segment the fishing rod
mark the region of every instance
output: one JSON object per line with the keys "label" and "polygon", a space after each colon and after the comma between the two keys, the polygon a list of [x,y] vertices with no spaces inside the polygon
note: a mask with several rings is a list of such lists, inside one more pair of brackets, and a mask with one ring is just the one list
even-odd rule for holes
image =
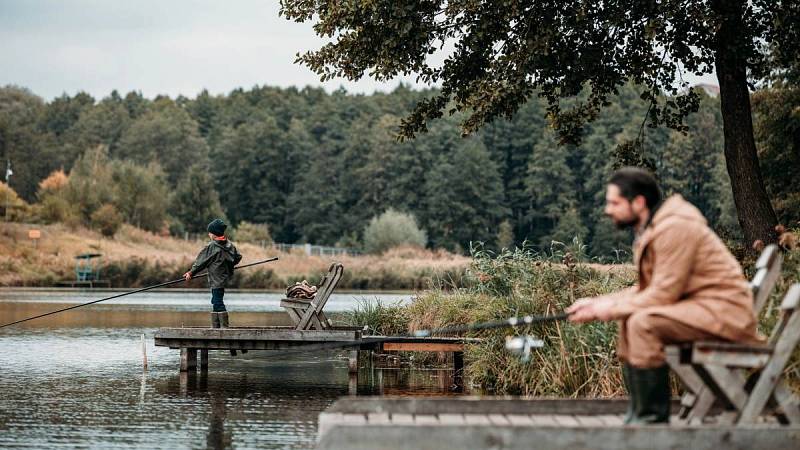
{"label": "fishing rod", "polygon": [[565,313],[558,313],[560,314],[537,316],[528,315],[521,317],[513,317],[503,320],[469,324],[447,327],[431,330],[419,330],[413,333],[413,337],[429,337],[433,334],[453,333],[464,332],[487,329],[506,328],[510,328],[529,325],[536,323],[556,321],[563,321],[569,318],[569,314]]}
{"label": "fishing rod", "polygon": [[[0,326],[2,328],[43,317],[94,304],[134,294],[187,281],[185,278],[178,279],[146,287],[123,293],[85,303],[76,305],[27,318],[4,324]],[[242,269],[278,260],[278,256],[247,264],[234,267],[234,270]],[[198,278],[206,275],[208,271],[193,275],[190,279]]]}
{"label": "fishing rod", "polygon": [[[424,338],[430,338],[436,335],[502,328],[512,328],[526,326],[538,323],[557,322],[567,320],[569,316],[566,312],[550,315],[513,317],[503,320],[483,322],[445,327],[437,329],[428,329],[418,330],[412,333],[398,336],[372,337],[363,338],[359,341],[345,342],[334,342],[304,345],[295,349],[280,351],[270,354],[270,358],[286,356],[315,351],[339,349],[354,347],[359,347],[366,344],[376,344],[402,340],[409,337]],[[511,351],[522,355],[523,359],[528,358],[531,348],[543,346],[543,342],[526,336],[518,340],[507,340],[506,348]]]}

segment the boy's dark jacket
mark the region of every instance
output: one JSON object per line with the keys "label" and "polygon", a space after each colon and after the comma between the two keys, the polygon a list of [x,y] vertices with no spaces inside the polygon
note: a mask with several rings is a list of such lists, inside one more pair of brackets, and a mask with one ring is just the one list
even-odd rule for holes
{"label": "boy's dark jacket", "polygon": [[212,241],[199,253],[191,269],[191,274],[194,275],[204,269],[208,269],[208,282],[210,288],[224,288],[232,276],[234,270],[234,266],[241,261],[242,256],[230,241],[226,240],[224,241]]}

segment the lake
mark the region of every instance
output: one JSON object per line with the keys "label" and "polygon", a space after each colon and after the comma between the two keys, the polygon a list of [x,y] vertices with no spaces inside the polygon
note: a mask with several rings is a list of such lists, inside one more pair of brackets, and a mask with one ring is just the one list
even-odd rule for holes
{"label": "lake", "polygon": [[[137,294],[0,329],[0,345],[3,357],[0,369],[0,447],[21,448],[80,447],[101,448],[312,448],[316,440],[317,415],[341,396],[349,395],[346,354],[337,351],[284,355],[255,351],[234,357],[227,352],[211,351],[208,374],[179,374],[179,351],[153,346],[153,335],[158,327],[207,325],[209,318],[209,293],[199,290],[168,290]],[[363,367],[356,395],[456,395],[451,370]],[[103,290],[1,289],[0,294],[0,323],[5,323],[96,299],[120,292]],[[233,326],[289,325],[288,317],[279,307],[280,293],[227,291],[226,300]],[[409,302],[412,294],[334,293],[325,311],[346,311],[365,299],[387,302]],[[145,372],[142,366],[141,337],[144,333],[149,367]]]}

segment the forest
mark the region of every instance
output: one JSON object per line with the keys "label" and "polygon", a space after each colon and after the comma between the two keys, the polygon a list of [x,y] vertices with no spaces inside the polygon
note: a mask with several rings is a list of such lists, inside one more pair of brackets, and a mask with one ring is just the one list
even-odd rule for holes
{"label": "forest", "polygon": [[[532,97],[512,119],[497,119],[473,134],[462,136],[460,113],[429,122],[426,132],[413,139],[398,139],[399,122],[429,93],[401,85],[391,92],[356,96],[341,89],[254,87],[216,96],[204,91],[193,98],[159,96],[150,100],[137,92],[113,93],[99,100],[85,93],[61,96],[47,101],[22,86],[0,87],[0,155],[13,171],[8,184],[13,199],[0,207],[6,217],[17,221],[95,226],[122,221],[152,232],[177,235],[204,232],[208,220],[222,216],[234,226],[264,227],[273,241],[362,248],[367,224],[390,209],[414,218],[428,247],[467,254],[477,242],[490,250],[523,245],[546,251],[556,244],[577,244],[587,256],[612,263],[629,257],[630,234],[617,231],[602,217],[605,183],[613,169],[632,160],[620,144],[638,138],[641,144],[632,161],[655,171],[666,193],[680,193],[699,208],[726,240],[741,239],[723,154],[722,125],[718,99],[701,92],[700,108],[685,119],[688,132],[642,126],[648,107],[636,85],[626,85],[597,119],[584,127],[580,141],[562,145],[548,118],[543,101]],[[751,96],[762,175],[780,222],[794,228],[800,218],[800,181],[792,175],[800,156],[800,121],[794,105],[800,104],[799,89],[778,84],[757,91]]]}

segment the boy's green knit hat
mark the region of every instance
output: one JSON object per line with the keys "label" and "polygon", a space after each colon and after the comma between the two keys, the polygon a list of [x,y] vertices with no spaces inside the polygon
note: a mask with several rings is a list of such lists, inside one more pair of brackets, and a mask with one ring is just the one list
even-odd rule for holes
{"label": "boy's green knit hat", "polygon": [[225,231],[228,226],[220,219],[216,218],[208,224],[207,231],[217,236],[224,236]]}

